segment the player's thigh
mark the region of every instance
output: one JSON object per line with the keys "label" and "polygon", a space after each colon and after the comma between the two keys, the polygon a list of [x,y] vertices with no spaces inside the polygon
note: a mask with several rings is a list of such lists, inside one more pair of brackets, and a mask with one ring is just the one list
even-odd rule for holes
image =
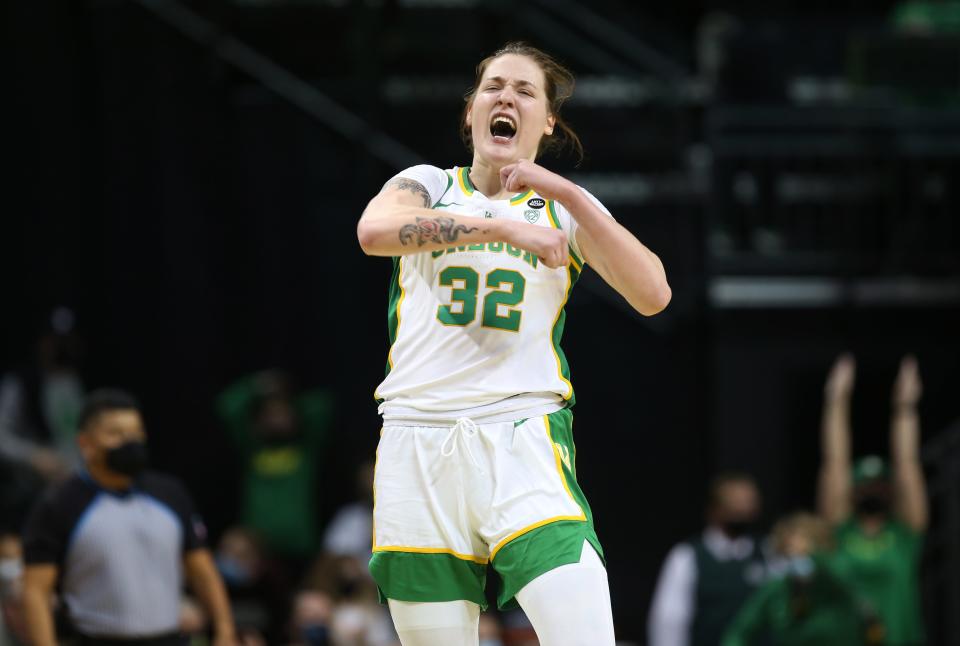
{"label": "player's thigh", "polygon": [[395,628],[403,646],[476,646],[478,642],[479,605],[466,601],[438,602],[408,602],[389,600],[389,607]]}
{"label": "player's thigh", "polygon": [[517,593],[516,598],[534,627],[541,646],[614,646],[615,640],[608,582],[605,568],[593,547],[586,540],[582,545],[583,552],[579,562],[561,566],[545,573],[530,582]]}
{"label": "player's thigh", "polygon": [[444,429],[416,427],[384,427],[378,447],[374,481],[373,557],[370,562],[370,571],[378,585],[381,597],[410,602],[440,602],[464,600],[485,606],[484,588],[488,550],[460,513],[463,483],[455,462],[442,457],[440,448],[446,434]]}
{"label": "player's thigh", "polygon": [[588,541],[601,556],[602,550],[593,526],[591,510],[576,478],[575,453],[572,432],[572,413],[565,409],[551,414],[525,420],[515,426],[516,437],[496,450],[496,491],[491,505],[495,513],[481,527],[481,535],[491,543],[491,562],[502,580],[499,601],[501,607],[510,603],[517,591],[539,576],[551,570],[580,560],[584,541]]}

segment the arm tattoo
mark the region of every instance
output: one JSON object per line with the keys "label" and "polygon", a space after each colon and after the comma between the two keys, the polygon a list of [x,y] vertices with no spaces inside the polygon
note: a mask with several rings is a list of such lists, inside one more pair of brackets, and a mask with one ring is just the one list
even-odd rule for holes
{"label": "arm tattoo", "polygon": [[429,194],[425,187],[419,182],[405,178],[400,177],[395,179],[388,183],[388,185],[397,187],[399,190],[408,191],[421,198],[424,208],[428,208],[432,205]]}
{"label": "arm tattoo", "polygon": [[410,244],[415,241],[419,247],[428,242],[447,243],[455,242],[459,237],[460,233],[469,233],[478,230],[478,227],[468,227],[462,224],[456,224],[454,219],[447,217],[440,216],[432,218],[426,218],[416,217],[416,224],[406,224],[399,229],[399,240],[402,245]]}

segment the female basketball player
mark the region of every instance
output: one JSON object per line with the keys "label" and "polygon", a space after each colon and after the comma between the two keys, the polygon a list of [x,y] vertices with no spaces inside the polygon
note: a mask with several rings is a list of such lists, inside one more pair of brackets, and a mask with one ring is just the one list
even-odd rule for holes
{"label": "female basketball player", "polygon": [[376,391],[384,421],[375,476],[374,555],[369,567],[390,607],[403,646],[457,646],[475,644],[487,564],[501,575],[500,606],[516,599],[529,617],[543,646],[613,646],[614,638],[607,579],[590,509],[576,480],[575,451],[571,432],[573,393],[566,361],[559,345],[565,317],[563,307],[584,263],[588,263],[640,313],[651,316],[666,307],[671,295],[660,260],[623,227],[584,189],[533,162],[542,150],[567,144],[582,153],[577,135],[564,123],[559,110],[573,90],[573,76],[544,52],[514,42],[481,62],[462,117],[462,130],[473,157],[471,166],[445,170],[427,165],[409,168],[390,180],[365,209],[357,228],[360,245],[368,255],[395,257],[388,318],[391,341],[387,376]]}

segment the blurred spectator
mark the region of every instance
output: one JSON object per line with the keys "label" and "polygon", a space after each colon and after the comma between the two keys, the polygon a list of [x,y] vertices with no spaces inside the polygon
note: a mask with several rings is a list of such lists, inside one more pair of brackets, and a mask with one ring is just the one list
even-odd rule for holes
{"label": "blurred spectator", "polygon": [[502,631],[500,623],[495,615],[488,612],[480,614],[479,621],[479,646],[504,646],[502,635]]}
{"label": "blurred spectator", "polygon": [[338,556],[342,555],[351,556],[359,560],[366,566],[369,562],[372,555],[372,519],[374,462],[368,461],[360,465],[356,475],[357,500],[340,508],[334,515],[328,525],[323,537],[323,549],[327,554]]}
{"label": "blurred spectator", "polygon": [[765,579],[765,564],[759,542],[753,534],[760,512],[760,496],[753,479],[744,474],[730,473],[717,477],[711,486],[707,514],[707,526],[701,536],[675,546],[668,555],[661,572],[650,611],[648,630],[650,646],[715,646],[720,640],[726,627],[746,599]]}
{"label": "blurred spectator", "polygon": [[83,403],[84,388],[78,371],[80,343],[74,331],[74,314],[66,308],[58,308],[53,313],[48,327],[39,339],[31,362],[19,370],[5,375],[0,381],[0,470],[3,474],[0,496],[0,511],[9,517],[23,516],[29,506],[29,501],[49,482],[64,478],[79,461],[75,448],[76,423]]}
{"label": "blurred spectator", "polygon": [[[776,554],[786,562],[785,572],[764,585],[747,600],[725,633],[721,646],[746,646],[769,643],[773,646],[859,646],[864,644],[865,629],[855,597],[847,586],[830,569],[829,556],[833,542],[829,525],[811,514],[797,513],[778,522],[771,535]],[[769,634],[769,641],[762,639]]]}
{"label": "blurred spectator", "polygon": [[207,608],[215,630],[215,646],[234,646],[235,634],[226,593],[209,551],[204,547],[205,531],[186,491],[176,480],[145,469],[147,460],[146,435],[138,406],[131,396],[121,391],[103,390],[91,393],[80,416],[78,442],[87,469],[51,487],[34,508],[25,527],[23,605],[30,641],[35,646],[54,646],[56,639],[52,599],[59,594],[68,621],[77,634],[77,646],[101,645],[112,639],[128,644],[148,643],[154,646],[181,646],[186,642],[180,633],[182,585],[185,577]]}
{"label": "blurred spectator", "polygon": [[699,77],[713,90],[718,86],[723,68],[727,63],[728,49],[730,40],[743,30],[740,20],[732,14],[722,11],[713,11],[702,16],[697,27],[696,52]]}
{"label": "blurred spectator", "polygon": [[22,544],[18,535],[12,532],[6,532],[0,531],[0,646],[19,646],[27,643],[22,613],[22,594],[23,562]]}
{"label": "blurred spectator", "polygon": [[334,601],[328,622],[330,643],[334,646],[393,646],[398,640],[386,607],[379,604],[377,588],[368,570],[372,546],[373,462],[362,463],[357,471],[355,483],[358,499],[340,508],[329,523],[323,539],[324,549],[306,580],[307,588],[322,592]]}
{"label": "blurred spectator", "polygon": [[323,459],[323,449],[331,420],[332,399],[326,391],[313,390],[295,394],[286,375],[275,371],[259,373],[239,381],[221,394],[218,401],[218,412],[232,439],[242,461],[243,479],[242,524],[256,532],[271,552],[293,561],[294,568],[309,559],[317,545],[318,527],[317,473]]}
{"label": "blurred spectator", "polygon": [[367,561],[348,555],[333,555],[325,554],[318,560],[306,582],[310,591],[319,592],[334,602],[327,623],[331,643],[335,646],[393,646],[398,640],[386,607],[378,602],[378,590],[367,568]]}
{"label": "blurred spectator", "polygon": [[925,482],[919,459],[920,429],[916,406],[921,396],[922,388],[916,360],[911,355],[902,360],[893,390],[890,441],[892,473],[881,458],[872,455],[851,465],[850,401],[855,379],[855,362],[851,355],[843,355],[834,365],[826,382],[822,432],[823,456],[818,492],[821,515],[836,527],[838,572],[880,619],[884,630],[883,643],[887,646],[917,645],[924,642],[920,605],[919,570],[923,537],[929,521]]}
{"label": "blurred spectator", "polygon": [[238,631],[242,634],[257,634],[262,636],[270,643],[281,643],[289,610],[288,584],[264,551],[258,537],[251,531],[241,527],[235,527],[227,530],[222,536],[216,548],[215,561],[226,586]]}
{"label": "blurred spectator", "polygon": [[895,6],[892,16],[892,23],[897,30],[910,35],[919,36],[928,36],[942,34],[960,35],[960,2],[953,0],[932,1],[928,0],[910,0],[900,3]]}
{"label": "blurred spectator", "polygon": [[290,623],[290,646],[333,646],[330,635],[330,626],[333,609],[333,599],[324,592],[305,590],[298,593],[294,599],[292,615]]}
{"label": "blurred spectator", "polygon": [[[539,641],[531,623],[525,614],[521,609],[517,608],[503,611],[501,615],[501,621],[504,646],[539,646]],[[481,619],[484,615],[485,614],[481,614]]]}
{"label": "blurred spectator", "polygon": [[[210,646],[211,642],[208,637],[209,631],[209,620],[202,606],[193,597],[185,596],[181,599],[180,620],[180,630],[187,639],[188,646]],[[256,630],[237,626],[237,646],[265,646],[269,644],[281,644],[281,640],[269,642]]]}

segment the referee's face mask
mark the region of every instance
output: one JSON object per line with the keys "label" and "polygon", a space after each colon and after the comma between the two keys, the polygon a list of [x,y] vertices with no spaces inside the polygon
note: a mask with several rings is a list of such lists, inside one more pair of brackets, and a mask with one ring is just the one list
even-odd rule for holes
{"label": "referee's face mask", "polygon": [[81,447],[87,466],[91,469],[104,468],[118,476],[137,477],[147,466],[148,456],[146,445],[146,435],[139,412],[132,410],[117,410],[102,412],[80,436]]}
{"label": "referee's face mask", "polygon": [[148,456],[145,442],[140,440],[129,440],[118,446],[108,449],[105,455],[106,466],[116,473],[131,477],[137,477],[147,466]]}

